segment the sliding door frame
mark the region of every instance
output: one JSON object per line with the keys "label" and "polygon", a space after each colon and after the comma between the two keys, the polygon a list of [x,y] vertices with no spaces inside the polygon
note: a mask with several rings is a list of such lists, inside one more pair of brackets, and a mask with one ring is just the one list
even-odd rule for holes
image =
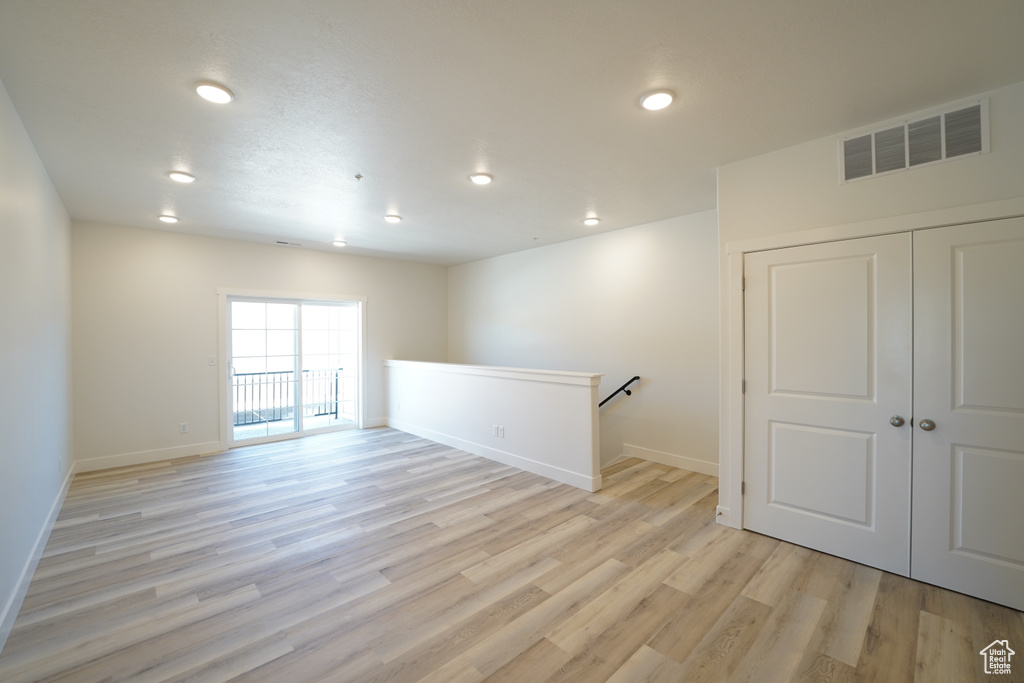
{"label": "sliding door frame", "polygon": [[299,304],[355,304],[357,308],[357,358],[355,378],[357,401],[355,420],[357,428],[363,429],[365,420],[365,371],[366,297],[353,295],[226,288],[217,288],[219,341],[218,346],[218,385],[220,437],[221,450],[246,445],[277,441],[326,432],[339,431],[339,427],[327,427],[303,432],[299,431],[247,440],[242,444],[232,440],[233,418],[229,402],[229,391],[231,359],[230,352],[229,299],[240,298],[255,300],[270,300],[274,303]]}

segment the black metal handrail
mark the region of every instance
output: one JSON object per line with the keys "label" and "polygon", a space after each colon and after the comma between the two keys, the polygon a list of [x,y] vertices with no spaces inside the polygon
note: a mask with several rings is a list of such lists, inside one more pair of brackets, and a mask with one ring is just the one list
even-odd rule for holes
{"label": "black metal handrail", "polygon": [[[237,373],[233,374],[234,410],[234,426],[252,425],[283,420],[294,416],[295,404],[294,371],[279,371],[259,373]],[[305,415],[314,417],[332,415],[338,419],[340,407],[340,392],[343,369],[302,370],[302,402],[305,409],[314,411]]]}
{"label": "black metal handrail", "polygon": [[635,376],[627,381],[614,392],[599,403],[599,408],[601,407],[609,401],[615,396],[621,392],[626,394],[627,396],[631,396],[632,392],[627,387],[632,383],[641,380],[640,376]]}

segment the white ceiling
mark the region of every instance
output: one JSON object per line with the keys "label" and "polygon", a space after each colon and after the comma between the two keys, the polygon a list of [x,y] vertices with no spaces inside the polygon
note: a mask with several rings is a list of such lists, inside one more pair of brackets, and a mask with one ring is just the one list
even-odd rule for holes
{"label": "white ceiling", "polygon": [[[271,242],[281,239],[324,250],[338,236],[348,240],[347,252],[451,265],[716,207],[716,166],[1024,81],[1024,3],[1019,0],[618,0],[348,0],[0,0],[0,75],[69,211],[74,219],[145,228],[164,228],[155,217],[166,212],[181,216],[176,231]],[[191,87],[199,78],[223,82],[236,92],[236,102],[221,107],[198,99]],[[653,114],[638,107],[639,95],[657,87],[678,92],[674,106]],[[200,179],[189,187],[170,182],[165,172],[186,169]],[[477,188],[466,177],[476,170],[494,174],[494,184]],[[602,218],[597,229],[581,225],[588,211]],[[405,217],[399,226],[381,220],[392,211]]]}

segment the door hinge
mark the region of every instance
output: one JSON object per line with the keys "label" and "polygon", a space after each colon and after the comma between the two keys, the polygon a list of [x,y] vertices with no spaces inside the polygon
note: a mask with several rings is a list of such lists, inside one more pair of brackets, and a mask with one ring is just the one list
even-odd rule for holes
{"label": "door hinge", "polygon": [[741,482],[741,495],[744,495],[745,493],[745,482]]}
{"label": "door hinge", "polygon": [[741,393],[745,393],[746,389],[746,382],[744,378],[742,381],[741,379]]}

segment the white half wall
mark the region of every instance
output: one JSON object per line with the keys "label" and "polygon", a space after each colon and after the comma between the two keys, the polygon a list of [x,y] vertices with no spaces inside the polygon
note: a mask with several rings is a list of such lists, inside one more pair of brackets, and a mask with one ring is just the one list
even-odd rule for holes
{"label": "white half wall", "polygon": [[70,220],[4,87],[0,84],[0,248],[0,467],[0,650],[6,640],[71,479],[70,333]]}
{"label": "white half wall", "polygon": [[601,489],[597,419],[597,387],[600,381],[600,374],[388,360],[387,365],[388,426],[590,491]]}
{"label": "white half wall", "polygon": [[[72,233],[75,436],[75,455],[81,471],[214,452],[220,449],[219,384],[226,375],[226,367],[208,365],[220,350],[217,288],[366,297],[364,364],[365,426],[385,423],[383,360],[394,356],[431,361],[446,361],[447,311],[447,273],[444,267],[173,233],[75,222]],[[180,422],[188,423],[188,434],[177,433]]]}
{"label": "white half wall", "polygon": [[619,395],[600,410],[601,461],[605,466],[624,454],[626,443],[639,448],[633,454],[654,451],[715,466],[717,462],[718,342],[717,220],[715,212],[703,212],[453,267],[449,271],[449,358],[451,362],[604,373],[599,395],[602,399],[634,375],[642,376],[631,396]]}

